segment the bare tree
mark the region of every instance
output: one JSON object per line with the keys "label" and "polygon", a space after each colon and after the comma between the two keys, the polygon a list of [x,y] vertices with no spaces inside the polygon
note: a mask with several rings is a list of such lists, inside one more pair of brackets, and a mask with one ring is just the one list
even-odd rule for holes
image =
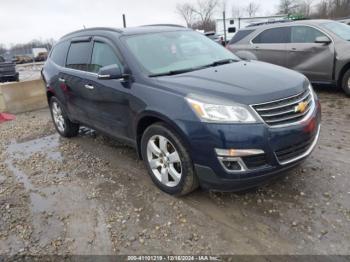
{"label": "bare tree", "polygon": [[199,17],[199,21],[203,30],[211,30],[213,26],[213,16],[217,8],[218,4],[218,0],[197,0],[197,5],[193,8],[193,12]]}
{"label": "bare tree", "polygon": [[278,12],[282,14],[290,14],[294,13],[299,6],[299,1],[297,0],[280,0],[280,2],[278,6]]}
{"label": "bare tree", "polygon": [[4,54],[4,52],[5,54],[7,50],[4,44],[0,44],[0,55]]}
{"label": "bare tree", "polygon": [[314,0],[305,0],[301,1],[297,9],[297,12],[301,14],[306,17],[310,17],[312,9],[312,7]]}
{"label": "bare tree", "polygon": [[251,17],[255,16],[259,9],[260,9],[260,5],[254,2],[250,2],[246,8],[246,11],[249,17]]}
{"label": "bare tree", "polygon": [[176,12],[185,20],[187,27],[192,27],[193,23],[194,23],[195,15],[193,6],[188,3],[185,3],[181,4],[177,4],[176,8]]}
{"label": "bare tree", "polygon": [[329,18],[333,19],[338,18],[349,16],[350,12],[350,1],[348,0],[321,0],[316,7],[316,11],[314,12],[313,17],[318,18]]}

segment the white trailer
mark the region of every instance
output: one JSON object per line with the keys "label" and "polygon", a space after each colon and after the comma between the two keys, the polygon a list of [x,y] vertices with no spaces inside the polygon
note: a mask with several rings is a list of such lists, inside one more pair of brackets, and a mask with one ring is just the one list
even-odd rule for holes
{"label": "white trailer", "polygon": [[32,54],[34,59],[37,59],[41,53],[43,53],[47,54],[48,52],[46,48],[32,48]]}
{"label": "white trailer", "polygon": [[226,40],[229,41],[235,34],[238,30],[246,27],[252,24],[258,23],[262,23],[278,21],[282,20],[287,19],[287,15],[277,15],[273,16],[260,17],[244,18],[226,18],[225,21],[221,18],[222,19],[216,19],[216,33],[220,36],[224,36],[224,24],[226,28]]}

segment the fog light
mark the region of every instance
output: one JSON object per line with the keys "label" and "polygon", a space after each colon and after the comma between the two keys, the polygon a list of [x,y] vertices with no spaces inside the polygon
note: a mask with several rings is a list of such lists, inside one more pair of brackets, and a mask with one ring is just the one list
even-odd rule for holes
{"label": "fog light", "polygon": [[226,168],[226,169],[234,171],[238,171],[242,170],[241,166],[240,165],[237,161],[223,160],[222,163]]}

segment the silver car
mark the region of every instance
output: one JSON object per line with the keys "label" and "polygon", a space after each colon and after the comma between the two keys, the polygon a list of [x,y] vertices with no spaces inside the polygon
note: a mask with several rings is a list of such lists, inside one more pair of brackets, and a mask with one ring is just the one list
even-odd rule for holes
{"label": "silver car", "polygon": [[350,96],[350,26],[330,20],[305,20],[283,23],[277,23],[259,26],[249,27],[239,31],[231,40],[228,45],[228,49],[243,59],[252,60],[259,60],[271,63],[292,69],[304,74],[315,84],[333,84],[331,85],[342,87],[346,94]]}

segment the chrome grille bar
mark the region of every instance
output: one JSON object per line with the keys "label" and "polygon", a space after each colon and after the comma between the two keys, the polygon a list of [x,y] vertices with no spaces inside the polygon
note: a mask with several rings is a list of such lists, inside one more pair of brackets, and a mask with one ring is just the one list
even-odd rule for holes
{"label": "chrome grille bar", "polygon": [[[311,93],[311,89],[308,89],[296,95],[292,96],[286,98],[260,104],[252,105],[252,107],[262,119],[264,122],[270,126],[286,125],[294,123],[299,121],[303,119],[311,110],[313,103],[313,97]],[[297,106],[301,105],[300,106],[304,107],[300,110],[298,110]]]}

